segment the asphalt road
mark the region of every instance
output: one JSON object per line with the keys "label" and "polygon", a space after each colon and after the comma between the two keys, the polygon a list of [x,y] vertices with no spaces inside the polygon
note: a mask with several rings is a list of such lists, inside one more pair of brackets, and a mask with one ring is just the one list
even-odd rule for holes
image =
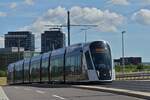
{"label": "asphalt road", "polygon": [[[28,86],[4,86],[6,87],[2,87],[5,93],[9,99],[10,100],[143,100],[133,97],[126,96],[120,95],[109,93],[101,92],[97,91],[85,90],[79,89],[68,87],[51,88],[34,87]],[[1,99],[4,100],[6,99]]]}
{"label": "asphalt road", "polygon": [[148,81],[143,81],[145,80],[139,81],[141,80],[137,81],[139,80],[135,81],[132,81],[134,80],[129,81],[125,80],[127,81],[113,81],[112,83],[106,84],[102,85],[104,84],[96,85],[97,86],[101,86],[115,88],[124,89],[137,91],[146,92],[150,92],[150,80]]}

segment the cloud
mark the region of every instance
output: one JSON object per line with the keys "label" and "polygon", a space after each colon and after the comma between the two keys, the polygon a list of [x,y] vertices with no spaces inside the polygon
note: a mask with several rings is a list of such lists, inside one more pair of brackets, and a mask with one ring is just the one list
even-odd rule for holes
{"label": "cloud", "polygon": [[34,1],[32,0],[25,0],[25,3],[28,5],[34,5]]}
{"label": "cloud", "polygon": [[17,7],[17,3],[14,2],[10,4],[9,7],[13,9]]}
{"label": "cloud", "polygon": [[150,10],[146,9],[142,9],[136,12],[132,15],[132,20],[133,20],[138,23],[144,25],[150,25]]}
{"label": "cloud", "polygon": [[4,17],[7,16],[7,13],[1,12],[0,13],[0,17]]}
{"label": "cloud", "polygon": [[3,48],[4,46],[4,37],[0,37],[0,48]]}
{"label": "cloud", "polygon": [[91,8],[85,7],[86,8],[76,7],[72,7],[71,10],[72,14],[71,19],[72,17],[72,23],[79,24],[92,24],[99,25],[98,29],[101,31],[106,32],[112,32],[117,31],[117,27],[123,23],[124,17],[122,15],[112,12],[111,12],[108,10],[103,11],[99,9],[95,8]]}
{"label": "cloud", "polygon": [[[93,8],[85,7],[83,8],[75,6],[70,9],[71,17],[71,24],[90,24],[99,25],[97,29],[100,31],[107,32],[112,32],[117,31],[117,27],[121,25],[123,23],[124,19],[125,18],[121,15],[114,12],[111,12],[108,10],[103,11],[97,8]],[[45,31],[45,26],[43,25],[51,24],[49,25],[58,24],[66,24],[67,14],[67,9],[62,7],[58,7],[54,9],[50,9],[44,14],[35,21],[32,25],[23,27],[22,29],[27,30],[25,29],[33,31],[35,33],[39,33],[43,32],[44,29]]]}
{"label": "cloud", "polygon": [[110,0],[109,2],[115,5],[129,5],[130,4],[128,0]]}
{"label": "cloud", "polygon": [[142,0],[141,2],[145,5],[150,5],[150,0]]}
{"label": "cloud", "polygon": [[142,7],[150,5],[150,0],[136,0],[138,1],[134,0],[136,1],[132,1],[134,5],[135,3],[139,5],[137,6],[142,6]]}

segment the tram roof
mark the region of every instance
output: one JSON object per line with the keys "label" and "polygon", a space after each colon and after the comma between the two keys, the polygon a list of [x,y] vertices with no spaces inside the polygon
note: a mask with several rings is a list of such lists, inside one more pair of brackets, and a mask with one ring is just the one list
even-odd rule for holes
{"label": "tram roof", "polygon": [[42,55],[41,54],[39,55],[35,56],[31,58],[31,62],[33,60],[36,60],[41,59]]}
{"label": "tram roof", "polygon": [[49,57],[51,53],[51,51],[47,52],[42,54],[42,58]]}
{"label": "tram roof", "polygon": [[55,56],[60,55],[65,53],[65,48],[61,48],[59,49],[53,50],[51,56]]}

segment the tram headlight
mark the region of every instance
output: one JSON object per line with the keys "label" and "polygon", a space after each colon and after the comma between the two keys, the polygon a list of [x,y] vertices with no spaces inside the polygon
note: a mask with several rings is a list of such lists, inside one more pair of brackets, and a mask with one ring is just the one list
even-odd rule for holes
{"label": "tram headlight", "polygon": [[97,69],[97,73],[99,77],[100,75],[100,73]]}
{"label": "tram headlight", "polygon": [[110,76],[112,76],[112,71],[110,69],[109,72]]}

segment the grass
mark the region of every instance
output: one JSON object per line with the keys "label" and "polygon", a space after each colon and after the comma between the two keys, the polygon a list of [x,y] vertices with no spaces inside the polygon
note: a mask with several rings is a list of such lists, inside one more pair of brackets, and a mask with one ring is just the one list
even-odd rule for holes
{"label": "grass", "polygon": [[0,77],[0,87],[2,85],[6,85],[7,83],[7,78],[5,77]]}
{"label": "grass", "polygon": [[[148,71],[149,73],[150,69],[150,66],[138,65],[126,65],[124,69],[125,74],[126,73],[138,72],[145,71],[143,72]],[[123,70],[122,66],[115,66],[115,69],[117,73],[123,72],[121,71]]]}

